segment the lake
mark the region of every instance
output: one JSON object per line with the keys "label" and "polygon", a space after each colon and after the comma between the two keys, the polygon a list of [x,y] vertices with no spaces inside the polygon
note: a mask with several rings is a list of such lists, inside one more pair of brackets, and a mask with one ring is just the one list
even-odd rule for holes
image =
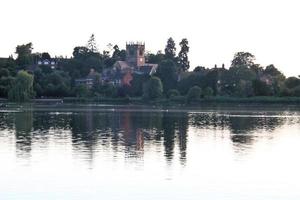
{"label": "lake", "polygon": [[160,199],[168,200],[203,199],[257,200],[261,199],[284,200],[300,200],[300,107],[283,105],[265,106],[224,106],[176,107],[162,108],[154,106],[126,106],[73,104],[56,104],[54,105],[10,105],[0,110],[0,199],[8,200],[13,199],[31,200],[60,199],[64,200],[71,199],[147,200]]}

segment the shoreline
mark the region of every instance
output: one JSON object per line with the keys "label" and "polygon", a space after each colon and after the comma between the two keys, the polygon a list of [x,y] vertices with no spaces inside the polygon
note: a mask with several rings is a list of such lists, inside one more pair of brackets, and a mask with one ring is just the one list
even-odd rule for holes
{"label": "shoreline", "polygon": [[[178,96],[172,98],[166,99],[168,98],[162,98],[154,100],[145,100],[140,97],[136,97],[130,98],[132,97],[116,98],[81,98],[75,97],[53,98],[44,98],[34,99],[29,102],[24,102],[27,103],[41,104],[46,103],[54,104],[71,103],[93,103],[118,105],[122,104],[127,105],[171,105],[188,106],[192,106],[212,104],[218,105],[227,104],[247,104],[256,105],[254,104],[263,105],[283,104],[296,105],[300,105],[300,97],[268,97],[264,96],[250,97],[240,98],[242,97],[225,97],[221,96],[217,97],[209,97],[203,98],[196,100],[194,100],[187,104],[186,98],[183,96]],[[12,102],[7,99],[1,98],[0,101],[0,107],[6,104],[12,104],[17,102]]]}

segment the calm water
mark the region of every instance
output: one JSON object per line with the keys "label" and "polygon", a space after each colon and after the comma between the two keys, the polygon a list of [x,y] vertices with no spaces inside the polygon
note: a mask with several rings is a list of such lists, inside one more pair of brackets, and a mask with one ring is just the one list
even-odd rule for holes
{"label": "calm water", "polygon": [[134,200],[149,199],[181,199],[222,199],[247,200],[270,199],[275,200],[300,199],[300,109],[292,106],[260,107],[211,107],[176,109],[175,108],[161,109],[154,107],[87,105],[57,105],[47,106],[11,106],[0,111],[0,199],[35,199],[110,199],[129,199]]}

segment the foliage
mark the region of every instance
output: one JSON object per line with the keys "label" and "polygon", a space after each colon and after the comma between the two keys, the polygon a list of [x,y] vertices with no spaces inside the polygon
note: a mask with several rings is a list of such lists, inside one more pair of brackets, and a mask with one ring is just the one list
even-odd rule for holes
{"label": "foliage", "polygon": [[165,58],[168,59],[175,61],[176,53],[176,46],[175,42],[172,37],[170,37],[167,42],[167,44],[165,48]]}
{"label": "foliage", "polygon": [[211,87],[206,87],[203,91],[203,95],[204,97],[208,97],[213,96],[214,91],[213,90]]}
{"label": "foliage", "polygon": [[290,77],[286,79],[284,83],[287,88],[291,89],[296,87],[300,85],[300,79],[296,77]]}
{"label": "foliage", "polygon": [[189,89],[187,96],[187,102],[190,103],[190,102],[195,100],[199,100],[202,94],[202,92],[201,88],[197,86],[193,86],[193,87]]}
{"label": "foliage", "polygon": [[[67,96],[107,98],[124,97],[142,97],[153,100],[163,96],[173,99],[181,94],[193,99],[190,92],[196,86],[203,90],[200,97],[221,96],[233,97],[272,96],[299,96],[300,79],[296,77],[291,77],[287,78],[272,64],[264,67],[255,62],[255,56],[248,52],[238,52],[235,54],[229,69],[225,69],[224,65],[220,68],[217,67],[210,69],[203,66],[198,66],[192,71],[188,71],[189,67],[188,52],[189,54],[189,44],[186,38],[182,39],[179,44],[180,46],[178,56],[176,56],[176,45],[172,37],[169,38],[165,47],[164,52],[159,51],[155,54],[148,52],[145,54],[146,62],[151,63],[158,64],[155,76],[151,78],[148,74],[142,74],[135,71],[131,74],[133,78],[129,85],[116,86],[112,84],[109,74],[113,69],[114,64],[118,61],[126,61],[126,51],[121,49],[116,45],[109,44],[109,50],[99,51],[96,43],[95,36],[92,34],[88,41],[86,46],[76,46],[73,51],[73,58],[54,57],[57,64],[54,69],[50,66],[42,65],[38,66],[37,61],[51,58],[50,54],[46,52],[40,53],[32,53],[32,43],[18,45],[16,48],[17,59],[16,60],[11,56],[8,58],[0,58],[0,97],[15,99],[18,101],[29,100],[32,96],[34,91],[38,97],[67,97]],[[33,91],[26,92],[26,95],[18,93],[16,83],[21,81],[17,76],[18,71],[23,69],[27,70],[33,78]],[[79,78],[88,78],[94,79],[94,86],[90,88],[80,86],[76,86],[75,80]],[[213,98],[206,98],[201,100],[207,100]],[[91,74],[92,68],[95,73]],[[103,81],[100,77],[104,77]]]}
{"label": "foliage", "polygon": [[231,67],[237,67],[242,66],[249,67],[253,65],[254,64],[255,56],[248,52],[237,52],[234,56],[233,60],[232,61]]}
{"label": "foliage", "polygon": [[33,75],[29,74],[25,71],[19,71],[13,85],[8,94],[9,100],[17,102],[23,102],[31,100],[34,96],[33,85]]}
{"label": "foliage", "polygon": [[163,86],[161,80],[157,77],[151,77],[145,84],[143,90],[143,98],[151,100],[156,99],[162,96],[163,90]]}
{"label": "foliage", "polygon": [[175,63],[171,60],[164,60],[159,64],[156,75],[160,78],[163,84],[164,91],[166,92],[170,90],[171,89],[175,89],[177,85],[177,76],[176,67]]}
{"label": "foliage", "polygon": [[97,53],[98,51],[98,50],[94,34],[92,34],[89,39],[87,43],[87,49],[93,53]]}
{"label": "foliage", "polygon": [[188,41],[185,37],[179,44],[181,48],[181,49],[178,55],[178,63],[180,67],[181,71],[186,71],[188,70],[190,66],[188,58],[188,54],[189,50]]}
{"label": "foliage", "polygon": [[175,89],[172,89],[168,91],[167,94],[167,98],[172,98],[178,96],[180,96],[180,92],[179,91]]}
{"label": "foliage", "polygon": [[253,87],[254,95],[257,96],[267,96],[271,95],[271,91],[270,86],[269,86],[264,82],[258,79],[254,79],[256,80],[253,80],[252,85],[253,83]]}
{"label": "foliage", "polygon": [[32,54],[33,46],[32,48],[32,43],[27,43],[29,44],[19,45],[16,47],[16,51],[17,57],[16,61],[18,65],[22,67],[26,65],[32,64],[33,62]]}
{"label": "foliage", "polygon": [[87,97],[89,93],[89,92],[88,88],[84,85],[77,85],[79,86],[75,86],[74,91],[74,92],[77,98],[78,97]]}

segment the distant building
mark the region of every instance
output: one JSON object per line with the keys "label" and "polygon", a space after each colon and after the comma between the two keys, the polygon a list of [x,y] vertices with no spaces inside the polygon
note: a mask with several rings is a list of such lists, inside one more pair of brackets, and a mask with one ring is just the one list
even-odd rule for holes
{"label": "distant building", "polygon": [[85,85],[86,87],[90,89],[94,84],[94,80],[90,78],[84,78],[80,79],[76,79],[75,82],[75,86]]}
{"label": "distant building", "polygon": [[114,64],[112,69],[104,70],[102,80],[106,82],[110,82],[118,86],[126,85],[130,85],[130,82],[133,78],[133,74],[148,75],[150,76],[157,72],[156,71],[158,66],[157,64],[146,63],[145,58],[145,44],[143,43],[135,43],[131,42],[126,44],[126,60],[124,61],[118,61]]}
{"label": "distant building", "polygon": [[86,78],[75,79],[75,86],[84,85],[88,88],[91,89],[95,84],[100,83],[100,74],[98,73],[92,68],[90,71],[90,72]]}

